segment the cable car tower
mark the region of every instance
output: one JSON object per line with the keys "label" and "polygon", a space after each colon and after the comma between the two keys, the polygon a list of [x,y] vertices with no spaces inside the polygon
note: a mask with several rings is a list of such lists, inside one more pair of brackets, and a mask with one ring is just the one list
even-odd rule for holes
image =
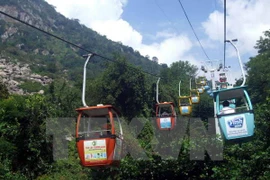
{"label": "cable car tower", "polygon": [[90,59],[93,55],[88,53],[86,61],[84,65],[83,82],[82,99],[83,107],[76,109],[78,113],[76,124],[76,143],[77,149],[82,166],[89,167],[97,168],[104,167],[117,166],[120,164],[122,148],[123,140],[123,133],[120,121],[118,115],[119,114],[118,110],[111,105],[107,105],[99,104],[96,106],[88,106],[85,102],[86,71],[86,67]]}
{"label": "cable car tower", "polygon": [[[208,86],[209,90],[207,92],[208,95],[212,97],[214,96],[214,93],[213,93],[216,89],[217,88],[216,85],[215,74],[216,70],[218,72],[222,69],[222,65],[220,60],[211,61],[206,61],[204,66],[201,67],[201,70],[205,72],[203,73],[207,73],[209,71],[211,75],[211,86]],[[221,135],[220,128],[216,114],[216,104],[215,100],[213,100],[214,106],[214,111],[215,125],[216,135],[222,136]]]}

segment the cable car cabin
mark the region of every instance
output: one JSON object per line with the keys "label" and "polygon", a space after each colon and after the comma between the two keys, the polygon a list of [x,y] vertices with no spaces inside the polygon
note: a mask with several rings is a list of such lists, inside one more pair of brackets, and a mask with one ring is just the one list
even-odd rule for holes
{"label": "cable car cabin", "polygon": [[200,85],[205,86],[207,82],[207,80],[205,76],[199,76],[198,79],[198,81],[195,81],[197,85]]}
{"label": "cable car cabin", "polygon": [[173,129],[176,124],[176,113],[174,108],[174,104],[171,102],[166,102],[162,103],[156,104],[156,121],[157,125],[160,130],[169,130]]}
{"label": "cable car cabin", "polygon": [[180,114],[183,116],[190,115],[192,112],[192,106],[191,97],[189,96],[180,96],[179,99],[179,106]]}
{"label": "cable car cabin", "polygon": [[200,94],[204,93],[204,85],[200,84],[196,84],[196,88],[199,93]]}
{"label": "cable car cabin", "polygon": [[220,83],[220,89],[227,89],[228,88],[228,84],[230,83],[227,82],[224,82]]}
{"label": "cable car cabin", "polygon": [[198,90],[199,89],[191,89],[190,92],[191,100],[192,104],[198,104],[200,101],[200,94]]}
{"label": "cable car cabin", "polygon": [[204,86],[206,85],[206,80],[201,80],[200,83],[203,87]]}
{"label": "cable car cabin", "polygon": [[204,88],[202,87],[201,87],[197,88],[197,89],[199,93],[200,94],[204,93]]}
{"label": "cable car cabin", "polygon": [[210,89],[210,86],[209,85],[205,85],[204,87],[204,91],[206,91]]}
{"label": "cable car cabin", "polygon": [[[214,91],[214,99],[216,103],[217,115],[219,125],[224,136],[226,140],[230,140],[239,139],[245,138],[253,136],[255,127],[254,122],[254,117],[253,108],[248,94],[244,86],[236,87],[230,89],[226,89]],[[235,102],[235,105],[231,105],[231,107],[228,107],[230,102],[225,101]],[[223,106],[220,105],[223,103]]]}
{"label": "cable car cabin", "polygon": [[113,106],[109,105],[97,105],[99,106],[84,107],[77,109],[78,115],[76,129],[76,142],[77,148],[81,162],[82,166],[93,167],[101,167],[118,166],[120,163],[123,140],[123,136],[122,129],[118,116],[117,111]]}
{"label": "cable car cabin", "polygon": [[219,79],[221,83],[223,82],[227,82],[227,78],[225,73],[220,73],[219,75]]}
{"label": "cable car cabin", "polygon": [[204,93],[205,89],[204,90],[204,86],[206,86],[206,81],[205,80],[201,80],[198,82],[196,82],[196,88],[200,94]]}

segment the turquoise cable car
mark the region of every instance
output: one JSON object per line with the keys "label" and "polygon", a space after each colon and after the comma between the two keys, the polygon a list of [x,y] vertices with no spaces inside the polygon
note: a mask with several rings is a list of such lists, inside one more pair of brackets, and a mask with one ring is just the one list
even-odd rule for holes
{"label": "turquoise cable car", "polygon": [[[246,81],[244,69],[242,63],[239,52],[233,41],[237,41],[237,39],[232,40],[226,40],[225,42],[231,43],[235,49],[237,53],[240,67],[242,72],[243,81],[241,85],[237,87],[232,87],[224,89],[220,88],[213,92],[213,96],[215,103],[216,114],[218,121],[222,134],[226,140],[238,140],[247,139],[253,136],[255,127],[254,120],[254,113],[252,105],[250,98],[246,89],[245,83]],[[229,104],[228,100],[234,100],[235,107],[231,108]],[[223,106],[227,105],[221,109],[220,102],[224,102]],[[226,82],[224,78],[220,82]]]}
{"label": "turquoise cable car", "polygon": [[[213,92],[214,96],[214,100],[216,103],[216,111],[219,124],[220,127],[223,135],[226,140],[240,139],[249,137],[253,136],[255,127],[254,122],[254,114],[252,104],[250,100],[249,96],[246,90],[246,86],[239,86],[241,87],[236,87],[228,89],[224,89],[218,90]],[[232,113],[222,113],[222,106],[220,106],[221,102],[225,101],[226,100],[231,100],[234,99],[235,101],[235,105],[234,112]]]}

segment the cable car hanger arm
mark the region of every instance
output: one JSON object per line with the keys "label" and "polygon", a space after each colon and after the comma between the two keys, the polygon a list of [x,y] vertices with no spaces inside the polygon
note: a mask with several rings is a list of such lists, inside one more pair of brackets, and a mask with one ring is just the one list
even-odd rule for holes
{"label": "cable car hanger arm", "polygon": [[94,54],[86,54],[88,55],[83,55],[83,57],[87,57],[87,58],[84,65],[83,80],[83,85],[82,96],[82,100],[83,106],[88,107],[85,101],[85,93],[86,79],[86,67],[88,63],[92,56],[93,58]]}
{"label": "cable car hanger arm", "polygon": [[156,86],[156,100],[159,105],[158,92],[159,94],[158,89],[159,85],[158,87],[160,79],[160,78],[159,76]]}
{"label": "cable car hanger arm", "polygon": [[181,92],[180,94],[181,88],[181,81],[180,79],[179,86],[179,97],[181,96]]}
{"label": "cable car hanger arm", "polygon": [[235,41],[239,41],[236,39],[232,39],[234,40],[227,40],[224,42],[229,42],[235,49],[236,50],[239,62],[239,63],[243,77],[243,81],[241,85],[242,86],[244,86],[246,81],[245,73],[243,67],[241,59],[238,48],[236,46],[233,42]]}

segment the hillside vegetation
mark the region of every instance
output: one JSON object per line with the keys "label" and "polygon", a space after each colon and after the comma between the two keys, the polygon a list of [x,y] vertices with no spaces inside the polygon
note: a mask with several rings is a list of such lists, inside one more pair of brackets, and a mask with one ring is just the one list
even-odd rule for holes
{"label": "hillside vegetation", "polygon": [[[139,51],[134,51],[132,47],[125,46],[120,43],[112,41],[81,24],[75,19],[68,19],[55,11],[54,7],[41,0],[34,1],[28,0],[24,1],[22,7],[19,0],[14,0],[8,1],[0,0],[0,10],[5,13],[11,16],[29,24],[52,35],[49,35],[2,14],[0,16],[0,31],[2,43],[0,45],[1,51],[0,58],[15,63],[28,64],[32,72],[55,79],[64,79],[69,81],[69,83],[76,83],[82,79],[82,70],[85,59],[81,56],[90,52],[95,53],[107,59],[96,56],[88,67],[89,72],[88,74],[89,78],[95,77],[103,71],[107,62],[113,62],[116,54],[124,57],[132,64],[152,74],[158,74],[162,67],[149,59],[140,55]],[[52,36],[58,37],[58,39]]]}

